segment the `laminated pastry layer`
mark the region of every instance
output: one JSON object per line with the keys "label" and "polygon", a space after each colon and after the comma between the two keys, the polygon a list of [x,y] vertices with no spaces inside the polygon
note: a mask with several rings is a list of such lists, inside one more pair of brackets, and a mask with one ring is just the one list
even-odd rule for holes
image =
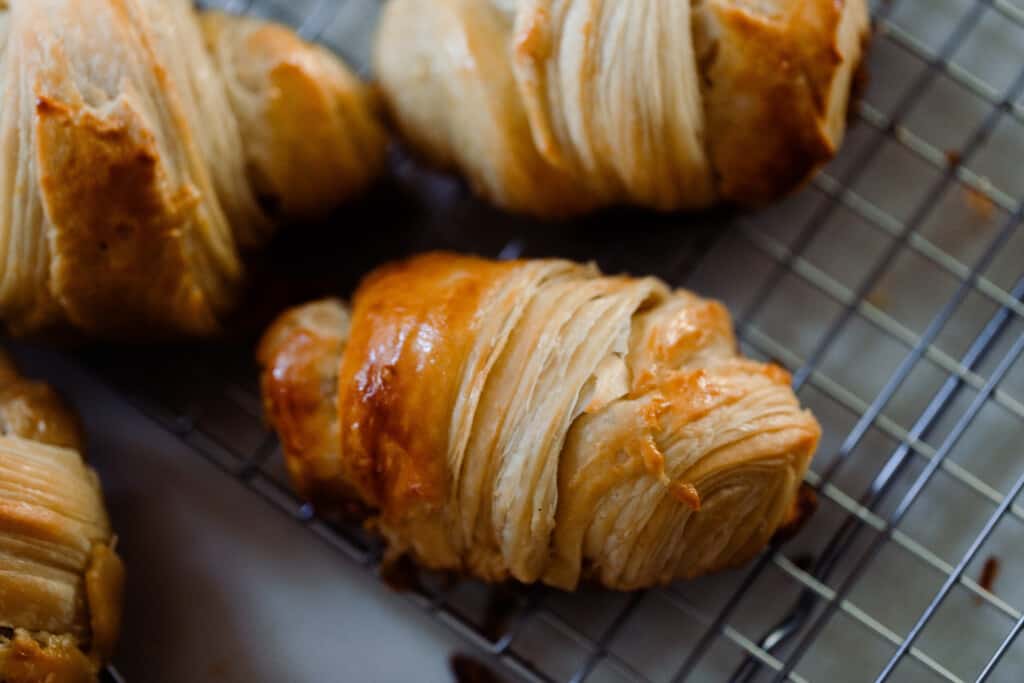
{"label": "laminated pastry layer", "polygon": [[775,0],[764,2],[729,0],[394,0],[385,7],[375,50],[376,71],[394,120],[412,147],[434,163],[461,170],[478,193],[505,208],[546,216],[565,216],[613,204],[634,204],[662,210],[695,209],[725,201],[757,205],[797,187],[837,151],[843,135],[853,75],[861,62],[870,25],[864,0]]}
{"label": "laminated pastry layer", "polygon": [[366,184],[380,169],[386,143],[368,91],[337,59],[284,29],[261,21],[215,15],[200,17],[189,0],[16,0],[0,8],[0,249],[0,319],[12,332],[25,334],[73,328],[92,336],[137,338],[214,333],[237,300],[243,281],[242,251],[264,244],[278,220],[321,217]]}
{"label": "laminated pastry layer", "polygon": [[[742,562],[760,550],[791,512],[798,488],[821,433],[815,419],[800,407],[783,369],[739,357],[728,314],[720,304],[667,288],[660,280],[602,276],[595,268],[558,260],[495,262],[446,254],[429,254],[383,268],[364,281],[354,298],[350,328],[340,301],[321,302],[289,312],[267,337],[262,348],[264,399],[301,493],[330,505],[347,496],[363,504],[395,553],[407,552],[425,566],[465,572],[489,580],[540,581],[569,590],[588,578],[613,588],[630,589],[691,577]],[[331,335],[299,320],[333,320]],[[316,341],[345,336],[344,343]]]}
{"label": "laminated pastry layer", "polygon": [[98,670],[111,657],[119,632],[124,571],[104,506],[97,476],[81,459],[81,432],[75,417],[48,386],[22,378],[7,357],[0,353],[0,596],[0,680],[16,683],[71,683],[95,681]]}

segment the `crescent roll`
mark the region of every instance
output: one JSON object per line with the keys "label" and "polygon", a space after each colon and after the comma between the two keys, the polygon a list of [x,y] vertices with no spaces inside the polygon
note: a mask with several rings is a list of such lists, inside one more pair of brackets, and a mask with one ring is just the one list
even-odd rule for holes
{"label": "crescent roll", "polygon": [[108,337],[213,334],[235,302],[243,281],[242,252],[265,243],[277,222],[323,216],[367,184],[382,167],[386,142],[369,89],[324,49],[310,45],[285,28],[259,20],[196,12],[190,0],[0,0],[0,309],[0,321],[17,335],[71,327],[90,335]]}
{"label": "crescent roll", "polygon": [[98,672],[111,655],[119,635],[124,571],[104,506],[96,474],[81,460],[81,433],[77,420],[49,386],[22,378],[6,356],[0,355],[0,601],[0,680],[10,683],[86,683],[96,680]]}
{"label": "crescent roll", "polygon": [[743,562],[755,555],[791,516],[799,486],[819,441],[820,425],[798,403],[785,370],[740,357],[728,313],[721,304],[669,287],[657,278],[605,277],[594,267],[561,260],[492,261],[437,252],[380,268],[362,281],[350,310],[336,300],[319,301],[286,312],[267,332],[258,350],[266,415],[282,439],[288,469],[297,491],[329,514],[354,501],[364,508],[394,553],[406,553],[426,567],[462,572],[490,581],[513,579],[572,589],[585,579],[616,589],[634,589],[692,577]]}
{"label": "crescent roll", "polygon": [[745,204],[763,203],[795,188],[835,154],[842,140],[853,78],[862,58],[869,28],[866,0],[694,0],[393,0],[385,5],[375,51],[376,71],[395,122],[412,147],[433,163],[461,170],[477,193],[505,208],[545,216],[565,216],[613,204],[634,204],[661,210],[698,209],[723,201]]}

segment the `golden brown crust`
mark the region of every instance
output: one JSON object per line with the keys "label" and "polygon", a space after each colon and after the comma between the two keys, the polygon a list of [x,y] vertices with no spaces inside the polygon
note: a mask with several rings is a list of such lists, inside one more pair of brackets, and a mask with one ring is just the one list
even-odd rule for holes
{"label": "golden brown crust", "polygon": [[93,546],[89,565],[86,571],[85,580],[86,595],[89,607],[90,619],[90,655],[94,662],[106,662],[112,657],[120,634],[122,609],[121,602],[124,588],[125,570],[122,561],[115,551],[116,537],[109,544],[99,543]]}
{"label": "golden brown crust", "polygon": [[0,643],[0,673],[6,683],[91,683],[96,681],[96,667],[80,649],[71,636],[55,636],[43,635],[35,637],[20,628],[9,642]]}
{"label": "golden brown crust", "polygon": [[860,63],[868,31],[866,8],[857,0],[785,0],[775,14],[760,14],[741,4],[724,0],[706,0],[695,27],[702,73],[710,155],[717,176],[719,193],[725,199],[745,204],[765,203],[793,189],[837,152],[841,139],[853,74]]}
{"label": "golden brown crust", "polygon": [[841,142],[854,72],[862,60],[869,27],[866,0],[699,0],[693,3],[627,3],[602,0],[395,0],[385,8],[376,48],[376,67],[388,104],[405,138],[428,158],[461,169],[476,192],[505,208],[552,218],[623,202],[663,210],[698,209],[723,201],[757,205],[796,188],[837,152]]}
{"label": "golden brown crust", "polygon": [[346,479],[354,484],[365,502],[381,510],[383,518],[396,520],[414,507],[435,507],[447,493],[447,476],[444,455],[449,434],[451,404],[455,402],[461,370],[473,341],[477,307],[488,292],[515,264],[492,262],[439,252],[384,266],[365,278],[353,301],[353,328],[339,373],[339,410]]}
{"label": "golden brown crust", "polygon": [[78,450],[82,449],[84,442],[82,428],[77,415],[72,412],[60,396],[46,383],[29,380],[21,376],[10,357],[0,350],[0,433],[12,435],[46,444]]}
{"label": "golden brown crust", "polygon": [[496,262],[436,252],[386,266],[368,276],[356,292],[348,341],[342,341],[341,304],[328,300],[292,310],[271,328],[260,347],[265,404],[300,492],[331,510],[350,495],[376,515],[370,523],[387,538],[392,554],[407,553],[426,567],[465,572],[492,582],[511,578],[569,588],[590,577],[611,588],[632,589],[695,576],[744,561],[763,548],[778,527],[791,519],[794,497],[821,435],[816,420],[799,406],[784,369],[740,358],[726,310],[685,291],[671,292],[660,280],[602,276],[593,268],[556,260]]}
{"label": "golden brown crust", "polygon": [[72,324],[89,332],[131,337],[175,330],[191,334],[211,333],[217,326],[215,312],[194,278],[186,255],[185,232],[189,223],[195,220],[199,198],[192,187],[186,185],[167,193],[167,180],[161,168],[155,141],[127,102],[118,113],[101,119],[80,107],[40,97],[36,119],[41,190],[50,219],[56,225],[52,274],[54,287]]}
{"label": "golden brown crust", "polygon": [[287,457],[286,464],[293,484],[301,495],[316,502],[321,513],[332,514],[345,513],[347,505],[358,499],[358,494],[348,485],[340,470],[340,436],[337,411],[338,373],[349,330],[348,313],[338,300],[325,300],[290,312],[279,318],[264,336],[257,353],[258,361],[264,369],[260,379],[266,418],[280,436]]}
{"label": "golden brown crust", "polygon": [[0,138],[4,151],[0,177],[0,321],[16,334],[51,333],[72,329],[91,336],[135,339],[216,334],[243,286],[243,251],[264,245],[278,220],[323,218],[341,202],[365,187],[382,168],[386,143],[368,88],[325,49],[306,43],[286,29],[255,19],[207,17],[217,27],[205,41],[197,10],[188,0],[52,0],[17,4],[3,14],[0,73],[7,99],[0,122]]}
{"label": "golden brown crust", "polygon": [[245,17],[230,16],[219,12],[204,12],[199,15],[209,49],[226,83],[236,115],[241,121],[249,178],[263,206],[275,216],[299,221],[320,218],[363,189],[381,172],[385,159],[386,135],[377,118],[378,105],[373,91],[323,47],[306,42],[286,27]]}
{"label": "golden brown crust", "polygon": [[818,499],[814,489],[805,483],[801,485],[793,500],[792,505],[773,537],[773,542],[778,543],[783,542],[797,535],[810,518],[818,510]]}
{"label": "golden brown crust", "polygon": [[77,419],[48,386],[22,378],[6,354],[0,353],[0,417],[4,431],[0,439],[0,579],[0,627],[15,630],[13,637],[0,637],[0,680],[12,682],[83,683],[96,680],[97,672],[111,656],[119,634],[124,572],[102,503],[98,479],[77,454],[82,440]]}

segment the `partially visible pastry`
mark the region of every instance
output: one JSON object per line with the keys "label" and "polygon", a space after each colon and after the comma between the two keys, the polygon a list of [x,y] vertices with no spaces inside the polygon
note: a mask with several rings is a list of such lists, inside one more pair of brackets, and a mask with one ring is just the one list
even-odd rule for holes
{"label": "partially visible pastry", "polygon": [[0,435],[15,436],[28,440],[78,451],[82,451],[83,441],[82,430],[78,418],[67,406],[61,398],[48,384],[23,377],[7,354],[0,350]]}
{"label": "partially visible pastry", "polygon": [[339,204],[361,192],[382,170],[386,140],[372,90],[325,47],[306,42],[288,28],[257,19],[209,11],[199,14],[208,50],[223,80],[228,99],[239,124],[249,183],[262,207],[273,218],[308,220],[322,217]]}
{"label": "partially visible pastry", "polygon": [[634,204],[662,210],[699,209],[722,201],[758,205],[796,188],[836,152],[842,140],[853,75],[862,60],[869,27],[865,0],[694,0],[393,0],[385,6],[375,50],[376,71],[394,120],[412,147],[433,163],[462,171],[477,192],[502,207],[543,216],[565,216],[613,204]]}
{"label": "partially visible pastry", "polygon": [[820,426],[800,405],[782,368],[740,357],[728,313],[721,305],[651,278],[609,277],[588,266],[557,260],[495,262],[439,252],[384,266],[367,277],[356,291],[351,311],[334,299],[289,310],[267,332],[258,350],[266,415],[280,435],[293,485],[327,515],[354,501],[368,511],[370,522],[387,540],[394,555],[406,554],[427,567],[462,572],[490,581],[513,579],[572,589],[585,579],[625,591],[697,576],[746,561],[760,551],[781,525],[794,523],[799,487],[819,440]]}
{"label": "partially visible pastry", "polygon": [[198,14],[190,0],[18,0],[0,5],[0,226],[0,322],[17,335],[72,328],[92,336],[126,338],[212,334],[238,300],[244,278],[243,253],[264,244],[281,221],[322,217],[364,187],[384,166],[386,135],[375,119],[374,94],[336,58],[283,28],[257,19]]}
{"label": "partially visible pastry", "polygon": [[76,418],[48,386],[22,378],[5,355],[0,356],[0,577],[0,679],[6,683],[88,683],[96,680],[99,671],[111,656],[119,634],[124,571],[104,506],[97,476],[81,459],[81,433]]}

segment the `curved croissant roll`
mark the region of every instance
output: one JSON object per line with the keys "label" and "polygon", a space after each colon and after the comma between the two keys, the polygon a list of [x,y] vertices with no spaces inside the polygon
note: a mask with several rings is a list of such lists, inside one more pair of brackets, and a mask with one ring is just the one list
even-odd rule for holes
{"label": "curved croissant roll", "polygon": [[860,62],[869,27],[865,0],[694,0],[394,0],[386,5],[376,47],[376,69],[395,120],[412,145],[435,163],[461,169],[479,194],[506,208],[547,216],[572,214],[611,204],[628,203],[664,210],[702,208],[724,200],[748,205],[773,199],[797,186],[835,153],[841,143],[853,75]]}
{"label": "curved croissant roll", "polygon": [[821,434],[814,416],[800,408],[783,369],[740,358],[725,308],[652,278],[604,277],[593,267],[557,260],[495,262],[446,254],[431,254],[385,267],[370,275],[357,290],[351,314],[336,300],[323,301],[288,311],[268,332],[259,348],[266,413],[282,439],[289,471],[299,492],[329,511],[353,498],[374,512],[376,525],[396,552],[406,552],[428,567],[461,571],[489,580],[539,581],[569,590],[586,578],[616,589],[632,589],[692,577],[746,560],[759,551],[790,514],[797,490]]}
{"label": "curved croissant roll", "polygon": [[288,30],[259,20],[196,13],[189,0],[16,0],[0,3],[0,256],[0,318],[17,334],[70,326],[96,336],[135,336],[213,333],[238,296],[243,274],[240,251],[265,243],[276,221],[323,215],[369,182],[383,165],[385,135],[374,119],[370,90],[325,50],[303,42]]}
{"label": "curved croissant roll", "polygon": [[85,683],[96,680],[98,671],[111,655],[119,633],[124,569],[114,549],[116,543],[104,507],[96,474],[85,465],[80,455],[81,437],[77,420],[49,386],[23,379],[5,355],[0,354],[0,575],[0,679],[8,683]]}

